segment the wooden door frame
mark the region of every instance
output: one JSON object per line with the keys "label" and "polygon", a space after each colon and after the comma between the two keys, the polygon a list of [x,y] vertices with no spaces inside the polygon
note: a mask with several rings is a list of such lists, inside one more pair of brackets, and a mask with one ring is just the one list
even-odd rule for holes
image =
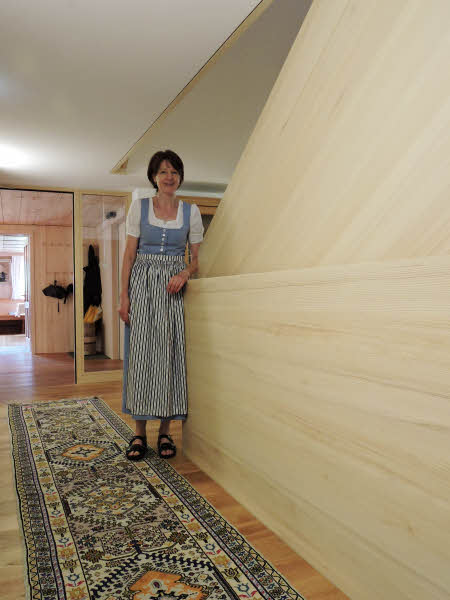
{"label": "wooden door frame", "polygon": [[127,213],[131,204],[131,192],[126,192],[99,190],[76,190],[74,193],[74,221],[73,225],[74,241],[74,277],[75,299],[75,315],[76,383],[91,383],[115,381],[121,381],[123,377],[123,369],[106,371],[96,371],[86,372],[84,366],[84,328],[83,319],[84,315],[83,306],[83,246],[82,223],[82,197],[86,195],[109,196],[126,197],[126,203],[125,209]]}
{"label": "wooden door frame", "polygon": [[[59,187],[55,189],[47,187],[29,186],[12,186],[0,183],[0,188],[7,190],[47,192],[52,193],[71,193],[73,197],[73,224],[72,228],[73,236],[73,265],[74,271],[73,275],[74,283],[74,328],[75,362],[74,368],[75,376],[75,383],[92,383],[97,382],[120,381],[123,375],[123,370],[88,372],[84,372],[84,343],[83,314],[83,270],[81,212],[81,199],[84,194],[95,195],[121,196],[126,197],[126,214],[131,204],[131,192],[125,191],[89,190]],[[21,232],[30,236],[30,269],[32,277],[30,289],[30,296],[33,302],[37,292],[34,271],[35,252],[34,245],[34,225],[23,226],[19,225],[0,225],[0,233],[9,233],[20,228]],[[35,354],[35,311],[32,309],[32,353]]]}

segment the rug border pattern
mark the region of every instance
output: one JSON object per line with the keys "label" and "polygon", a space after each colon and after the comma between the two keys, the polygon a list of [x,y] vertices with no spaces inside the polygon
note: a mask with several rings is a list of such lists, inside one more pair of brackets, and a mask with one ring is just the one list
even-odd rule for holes
{"label": "rug border pattern", "polygon": [[[153,449],[149,449],[148,457],[135,465],[152,486],[156,487],[164,500],[172,509],[182,525],[189,533],[202,531],[202,535],[196,541],[204,555],[209,558],[229,588],[230,561],[238,566],[242,575],[232,589],[237,598],[257,600],[305,600],[271,564],[257,552],[240,532],[233,526],[183,477],[164,459],[160,459]],[[55,484],[48,477],[37,427],[31,411],[39,404],[8,404],[13,463],[15,467],[14,480],[18,501],[18,513],[27,560],[35,558],[36,546],[34,539],[38,535],[39,519],[27,517],[26,512],[39,501],[43,518],[50,519],[49,506],[60,521],[66,515]],[[107,431],[109,437],[123,452],[127,446],[132,430],[100,397],[66,398],[44,404],[81,404],[96,415],[96,419]],[[57,599],[66,598],[62,573],[60,569],[61,561],[55,560],[55,550],[47,539],[49,556],[52,556],[52,585],[57,591]],[[29,600],[43,599],[35,561],[27,570],[28,596]],[[80,563],[77,573],[80,578],[76,586],[81,593],[81,585],[87,586]],[[26,456],[18,452],[20,440],[28,446]],[[250,595],[242,592],[246,589],[245,579],[254,591]],[[220,537],[225,533],[233,539],[225,544]],[[44,483],[47,490],[43,499],[38,497]],[[35,471],[28,481],[24,476],[24,471],[28,472]],[[45,477],[39,477],[38,464],[42,467]],[[264,574],[264,586],[259,580],[259,572]],[[24,501],[26,496],[33,499],[32,503]],[[254,575],[255,566],[258,570],[258,576]],[[70,536],[70,530],[67,523],[67,529]]]}

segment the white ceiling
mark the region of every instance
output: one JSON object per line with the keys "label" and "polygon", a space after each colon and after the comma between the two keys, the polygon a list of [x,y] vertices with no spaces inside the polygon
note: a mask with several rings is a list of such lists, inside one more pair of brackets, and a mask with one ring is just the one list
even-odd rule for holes
{"label": "white ceiling", "polygon": [[259,18],[219,59],[196,84],[186,97],[164,119],[153,126],[128,160],[127,172],[144,176],[143,185],[149,185],[146,175],[148,159],[156,150],[169,147],[175,150],[182,156],[185,163],[185,189],[194,191],[223,192],[242,153],[310,6],[312,0],[275,0]]}
{"label": "white ceiling", "polygon": [[260,2],[254,0],[130,0],[126,3],[115,0],[2,0],[0,27],[0,145],[23,152],[23,163],[17,166],[0,166],[1,186],[131,190],[148,184],[145,173],[149,153],[162,147],[173,147],[185,159],[187,187],[211,189],[225,186],[310,4],[310,0],[275,0],[263,15],[209,71],[167,117],[148,132],[138,152],[129,159],[127,175],[114,175],[109,172],[135,143],[229,36]]}

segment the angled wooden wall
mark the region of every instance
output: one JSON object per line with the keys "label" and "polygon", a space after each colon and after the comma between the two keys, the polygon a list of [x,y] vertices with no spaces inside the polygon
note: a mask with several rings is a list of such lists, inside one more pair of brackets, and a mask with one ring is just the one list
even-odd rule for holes
{"label": "angled wooden wall", "polygon": [[450,211],[448,198],[450,186],[450,3],[445,0],[418,1],[406,0],[323,0],[314,2],[219,207],[201,250],[201,278],[190,282],[186,300],[187,339],[190,416],[184,431],[184,446],[189,456],[354,600],[450,598]]}

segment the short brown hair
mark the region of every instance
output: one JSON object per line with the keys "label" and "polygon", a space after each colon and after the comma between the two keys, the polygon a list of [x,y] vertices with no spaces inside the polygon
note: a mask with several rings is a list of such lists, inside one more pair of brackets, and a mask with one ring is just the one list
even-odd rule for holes
{"label": "short brown hair", "polygon": [[154,179],[155,175],[157,174],[161,164],[166,159],[178,173],[180,177],[180,187],[184,179],[184,166],[180,157],[174,152],[170,150],[156,152],[151,158],[147,170],[147,175],[150,182],[157,191],[158,187]]}

